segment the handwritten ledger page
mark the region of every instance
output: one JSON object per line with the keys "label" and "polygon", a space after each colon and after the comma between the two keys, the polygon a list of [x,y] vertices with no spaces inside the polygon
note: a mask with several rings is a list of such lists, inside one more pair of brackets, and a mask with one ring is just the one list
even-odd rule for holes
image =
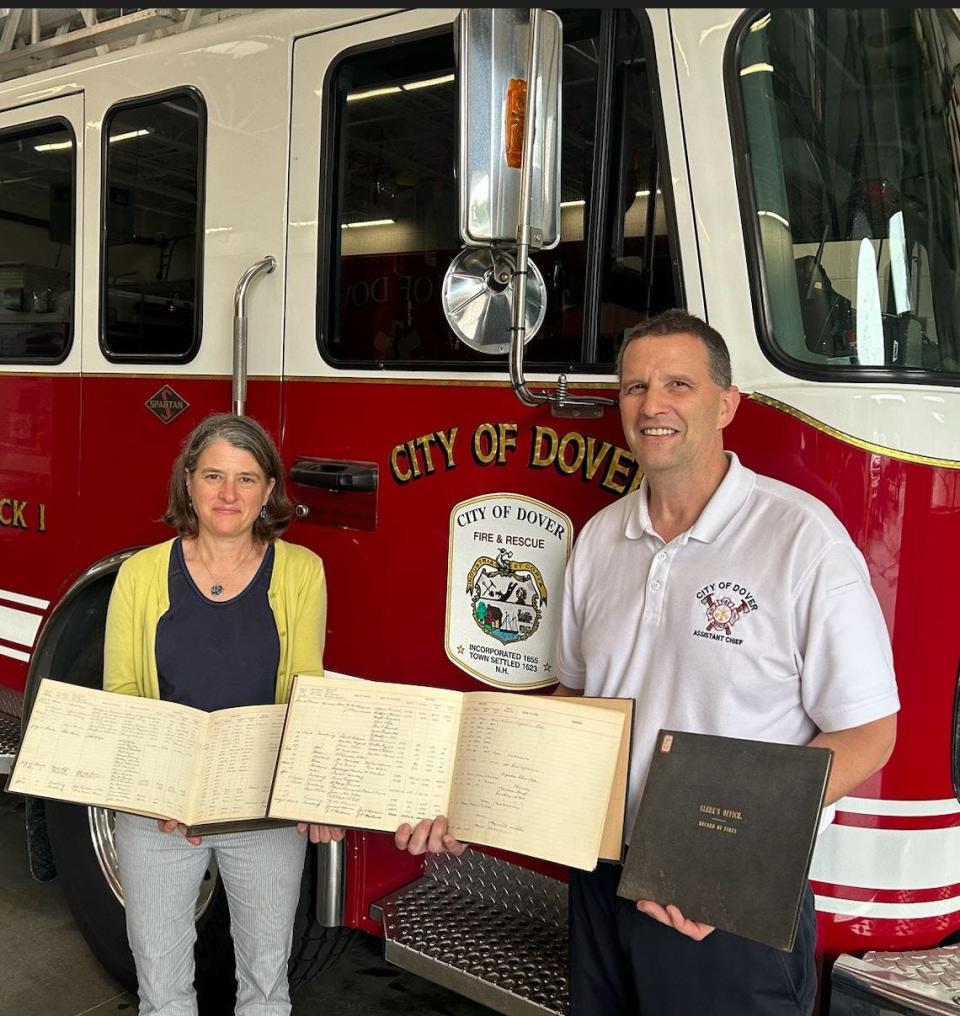
{"label": "handwritten ledger page", "polygon": [[41,683],[8,788],[12,792],[100,806],[161,818],[174,818],[188,825],[224,819],[241,819],[264,816],[286,706],[245,707],[210,714],[180,704],[104,692],[45,679]]}
{"label": "handwritten ledger page", "polygon": [[505,693],[467,693],[465,699],[456,767],[448,815],[452,834],[467,842],[479,842],[589,870],[595,867],[619,754],[624,714],[547,696],[528,697]]}
{"label": "handwritten ledger page", "polygon": [[482,843],[590,869],[595,866],[620,752],[625,714],[567,700],[496,693],[461,693],[421,687],[298,675],[291,698],[269,812],[272,817],[313,821],[387,831],[442,813],[449,816],[451,833],[466,841]]}
{"label": "handwritten ledger page", "polygon": [[599,852],[600,859],[622,861],[624,852],[624,826],[626,811],[627,789],[634,706],[634,699],[590,697],[581,701],[591,707],[614,710],[623,714],[624,720],[617,766],[610,794],[610,801],[604,825]]}
{"label": "handwritten ledger page", "polygon": [[270,807],[270,817],[312,821],[387,831],[394,831],[400,824],[444,813],[448,802],[463,694],[440,689],[300,675],[295,678]]}
{"label": "handwritten ledger page", "polygon": [[196,795],[190,812],[193,816],[188,825],[261,819],[266,816],[286,710],[286,704],[260,705],[219,710],[208,714],[207,732],[197,777]]}

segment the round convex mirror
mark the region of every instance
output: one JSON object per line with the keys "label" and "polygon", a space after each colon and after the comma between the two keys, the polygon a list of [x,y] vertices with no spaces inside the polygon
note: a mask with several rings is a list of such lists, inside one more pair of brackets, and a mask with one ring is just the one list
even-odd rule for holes
{"label": "round convex mirror", "polygon": [[[509,352],[512,320],[512,300],[515,263],[513,255],[500,248],[465,248],[453,260],[445,275],[442,290],[442,304],[449,325],[460,340],[471,349],[491,355],[501,355]],[[533,338],[543,323],[546,310],[546,288],[541,274],[532,260],[528,260],[528,267],[525,318],[525,344]]]}

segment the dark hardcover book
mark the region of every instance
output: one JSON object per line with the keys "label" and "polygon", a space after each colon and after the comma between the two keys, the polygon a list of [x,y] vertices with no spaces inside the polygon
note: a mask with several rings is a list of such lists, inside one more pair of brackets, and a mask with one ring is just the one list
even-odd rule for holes
{"label": "dark hardcover book", "polygon": [[789,952],[793,945],[833,755],[831,749],[790,745],[661,729],[631,838],[617,894],[630,900],[649,899],[662,905],[675,904],[684,916]]}

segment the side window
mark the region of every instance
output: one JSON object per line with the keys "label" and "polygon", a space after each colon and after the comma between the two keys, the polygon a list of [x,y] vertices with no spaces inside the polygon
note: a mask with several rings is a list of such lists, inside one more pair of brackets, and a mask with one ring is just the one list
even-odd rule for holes
{"label": "side window", "polygon": [[960,32],[955,14],[945,9],[777,9],[743,24],[735,70],[744,147],[739,159],[750,196],[747,232],[761,289],[755,296],[764,308],[767,353],[792,373],[855,379],[880,372],[891,379],[941,381],[960,373],[960,98]]}
{"label": "side window", "polygon": [[[332,152],[324,196],[330,257],[320,257],[318,328],[322,353],[335,364],[376,368],[445,366],[457,362],[485,369],[506,367],[506,358],[485,356],[461,345],[446,324],[440,298],[444,275],[460,246],[455,169],[457,150],[457,92],[451,32],[347,54],[333,69],[328,94],[328,151]],[[634,323],[680,302],[675,244],[667,226],[668,178],[660,145],[659,112],[653,106],[655,69],[645,33],[630,11],[557,11],[563,22],[563,63],[560,244],[532,255],[547,284],[548,310],[543,326],[526,348],[526,364],[563,369],[612,371],[622,333]],[[609,67],[612,84],[607,110],[612,126],[602,137],[597,135],[598,85],[601,65]],[[602,188],[593,185],[596,164],[611,166]],[[590,214],[597,193],[603,196],[600,214]],[[604,31],[604,17],[613,19],[612,28]]]}
{"label": "side window", "polygon": [[104,171],[102,237],[101,345],[107,358],[118,363],[144,360],[183,362],[195,355],[200,340],[199,271],[202,262],[204,154],[207,116],[201,97],[190,89],[118,105],[110,110],[104,120]]}
{"label": "side window", "polygon": [[56,120],[0,133],[0,362],[58,362],[66,356],[72,341],[73,326],[75,187],[76,150],[73,129],[64,121]]}

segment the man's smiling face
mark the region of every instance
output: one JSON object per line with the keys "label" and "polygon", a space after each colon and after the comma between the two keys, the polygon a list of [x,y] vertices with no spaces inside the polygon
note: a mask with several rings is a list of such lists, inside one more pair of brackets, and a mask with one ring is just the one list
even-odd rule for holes
{"label": "man's smiling face", "polygon": [[694,472],[710,464],[722,453],[722,430],[732,419],[739,401],[738,389],[721,387],[711,376],[708,348],[698,337],[685,333],[658,336],[648,336],[631,341],[624,352],[621,372],[620,407],[623,430],[628,444],[643,471],[651,476],[687,470]]}

